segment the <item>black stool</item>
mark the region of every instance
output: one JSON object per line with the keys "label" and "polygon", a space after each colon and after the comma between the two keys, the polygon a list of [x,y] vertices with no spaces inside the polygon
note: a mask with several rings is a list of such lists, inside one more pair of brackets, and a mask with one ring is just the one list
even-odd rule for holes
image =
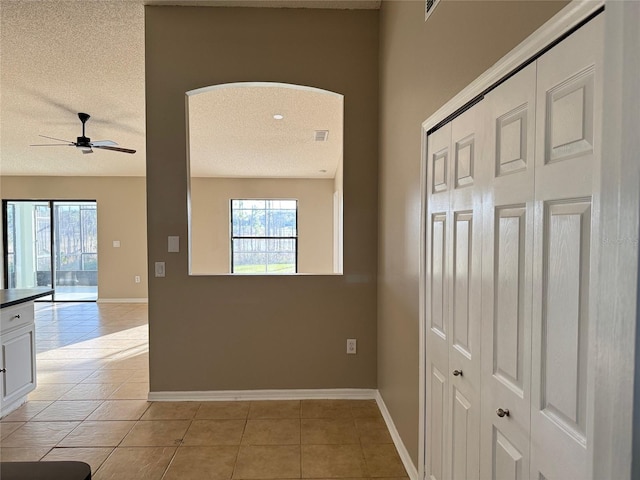
{"label": "black stool", "polygon": [[0,478],[3,480],[91,480],[91,469],[89,465],[83,462],[73,461],[44,461],[40,462],[0,462]]}

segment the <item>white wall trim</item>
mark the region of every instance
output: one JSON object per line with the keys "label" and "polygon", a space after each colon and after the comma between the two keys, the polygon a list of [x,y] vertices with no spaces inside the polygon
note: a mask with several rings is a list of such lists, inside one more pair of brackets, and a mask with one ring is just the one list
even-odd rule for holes
{"label": "white wall trim", "polygon": [[375,399],[384,419],[395,446],[406,470],[408,475],[411,480],[418,480],[418,472],[404,443],[398,431],[379,391],[376,391]]}
{"label": "white wall trim", "polygon": [[593,419],[593,479],[640,479],[639,432],[640,398],[639,391],[640,365],[637,342],[640,306],[638,299],[640,295],[638,277],[640,206],[640,165],[638,161],[640,118],[640,93],[638,89],[638,75],[640,64],[639,42],[640,2],[607,0],[606,5],[603,80],[601,175],[601,194],[597,204],[600,211],[600,252],[598,262],[599,282],[596,318],[596,343],[594,384],[595,400]]}
{"label": "white wall trim", "polygon": [[421,180],[421,220],[419,279],[419,376],[419,459],[418,472],[419,478],[426,478],[426,453],[429,446],[426,437],[426,424],[429,420],[426,416],[426,333],[427,329],[426,304],[427,273],[425,268],[427,231],[425,227],[428,195],[426,173],[426,163],[428,159],[427,142],[427,132],[433,127],[480,94],[485,90],[522,64],[597,10],[604,4],[604,0],[574,0],[555,15],[470,84],[445,104],[422,123]]}
{"label": "white wall trim", "polygon": [[148,303],[148,298],[99,298],[96,303]]}
{"label": "white wall trim", "polygon": [[420,211],[420,237],[418,270],[419,288],[419,375],[418,383],[419,389],[419,424],[418,453],[418,474],[420,479],[426,478],[425,473],[426,457],[426,377],[427,373],[426,366],[426,336],[427,288],[426,278],[427,272],[427,217],[427,200],[429,195],[427,181],[427,148],[428,144],[426,130],[422,130],[421,135],[421,154],[420,177],[421,206]]}
{"label": "white wall trim", "polygon": [[376,399],[377,390],[373,389],[277,389],[272,390],[234,390],[212,391],[181,391],[149,392],[148,401],[239,401],[262,400],[296,400],[319,399],[336,399],[361,400]]}

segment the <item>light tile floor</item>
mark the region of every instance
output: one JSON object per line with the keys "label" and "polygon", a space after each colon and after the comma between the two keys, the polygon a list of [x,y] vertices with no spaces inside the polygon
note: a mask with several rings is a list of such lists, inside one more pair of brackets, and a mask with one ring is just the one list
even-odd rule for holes
{"label": "light tile floor", "polygon": [[27,403],[0,421],[0,457],[1,461],[78,460],[90,463],[96,480],[161,479],[244,479],[345,478],[406,478],[406,474],[375,401],[318,400],[239,402],[148,402],[148,333],[146,304],[37,303],[36,314],[38,388],[30,394]]}

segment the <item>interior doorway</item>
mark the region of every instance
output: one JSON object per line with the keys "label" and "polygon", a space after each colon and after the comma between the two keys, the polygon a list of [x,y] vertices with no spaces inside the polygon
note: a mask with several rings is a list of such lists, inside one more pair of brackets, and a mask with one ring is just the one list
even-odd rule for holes
{"label": "interior doorway", "polygon": [[54,289],[54,295],[40,299],[47,301],[97,301],[98,294],[97,203],[91,200],[67,200],[63,201],[45,200],[32,201],[28,200],[3,200],[4,266],[5,285],[9,288],[21,288],[50,287]]}

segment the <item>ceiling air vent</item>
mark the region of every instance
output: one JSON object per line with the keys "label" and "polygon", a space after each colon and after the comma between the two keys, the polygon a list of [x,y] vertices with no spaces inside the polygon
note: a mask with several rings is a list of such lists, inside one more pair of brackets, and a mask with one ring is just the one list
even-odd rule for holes
{"label": "ceiling air vent", "polygon": [[430,15],[435,9],[438,4],[439,4],[440,0],[425,0],[425,21],[427,20]]}
{"label": "ceiling air vent", "polygon": [[329,131],[327,130],[316,130],[315,133],[315,137],[314,137],[316,142],[326,142],[328,138],[328,135]]}

